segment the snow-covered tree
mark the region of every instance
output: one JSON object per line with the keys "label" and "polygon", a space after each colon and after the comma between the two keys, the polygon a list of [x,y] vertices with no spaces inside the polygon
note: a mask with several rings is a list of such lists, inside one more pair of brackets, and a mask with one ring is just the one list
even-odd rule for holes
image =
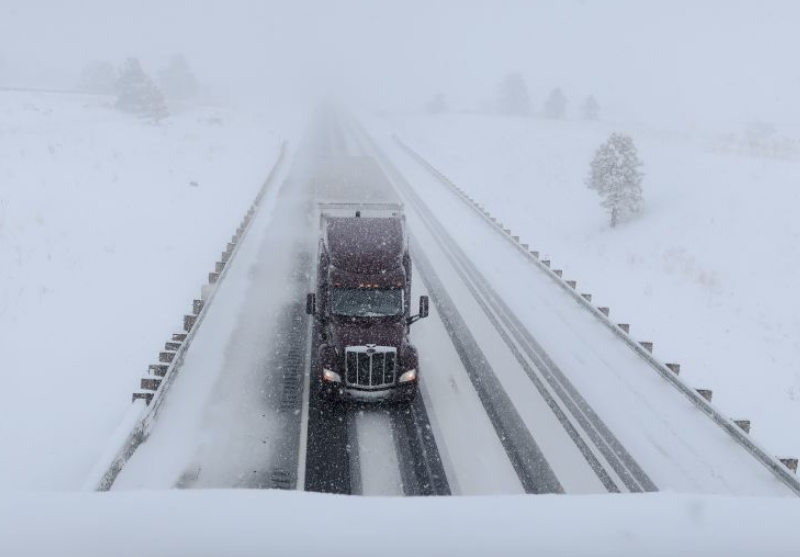
{"label": "snow-covered tree", "polygon": [[609,211],[611,227],[614,227],[621,220],[639,211],[642,201],[642,191],[641,186],[643,174],[640,170],[642,164],[638,156],[637,150],[631,137],[623,134],[614,133],[609,138],[597,151],[590,165],[590,173],[586,183],[589,188],[595,190],[602,198],[601,205]]}
{"label": "snow-covered tree", "polygon": [[511,115],[528,115],[530,112],[530,107],[531,103],[527,87],[521,73],[511,73],[501,82],[498,93],[497,110],[500,114]]}
{"label": "snow-covered tree", "polygon": [[775,126],[768,122],[757,120],[748,123],[745,129],[745,134],[748,140],[752,143],[758,143],[764,141],[775,134],[776,130]]}
{"label": "snow-covered tree", "polygon": [[159,72],[158,77],[159,84],[163,92],[167,97],[181,100],[193,97],[198,93],[199,85],[197,80],[187,61],[183,55],[179,54],[172,57],[167,67]]}
{"label": "snow-covered tree", "polygon": [[118,83],[119,93],[116,104],[117,108],[157,122],[169,115],[164,98],[160,90],[143,70],[138,60],[130,57],[124,64],[120,74]]}
{"label": "snow-covered tree", "polygon": [[446,99],[443,93],[439,92],[434,95],[434,96],[426,105],[426,110],[430,115],[435,115],[443,113],[447,111],[447,104]]}
{"label": "snow-covered tree", "polygon": [[117,92],[117,73],[113,64],[108,61],[95,60],[87,64],[83,69],[78,82],[78,90],[86,92],[105,94],[111,94]]}
{"label": "snow-covered tree", "polygon": [[543,114],[546,118],[555,119],[561,119],[565,118],[567,101],[566,97],[560,88],[555,88],[550,94],[545,102],[543,110]]}
{"label": "snow-covered tree", "polygon": [[141,116],[157,123],[169,116],[169,111],[162,93],[155,85],[149,92],[147,96],[146,107]]}
{"label": "snow-covered tree", "polygon": [[593,95],[589,95],[584,101],[581,108],[583,118],[586,120],[595,120],[599,119],[599,112],[600,108],[599,104]]}

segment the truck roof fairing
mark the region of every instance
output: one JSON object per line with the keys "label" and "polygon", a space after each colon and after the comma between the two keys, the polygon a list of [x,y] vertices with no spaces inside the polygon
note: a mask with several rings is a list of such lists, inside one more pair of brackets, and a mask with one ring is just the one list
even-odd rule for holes
{"label": "truck roof fairing", "polygon": [[371,275],[402,266],[404,255],[407,249],[407,241],[405,236],[403,220],[399,217],[389,218],[364,218],[324,217],[324,241],[333,266],[339,269],[352,273]]}

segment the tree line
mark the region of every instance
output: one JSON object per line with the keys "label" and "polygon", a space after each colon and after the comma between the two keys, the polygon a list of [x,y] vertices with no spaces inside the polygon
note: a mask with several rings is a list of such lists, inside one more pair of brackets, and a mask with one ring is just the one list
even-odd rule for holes
{"label": "tree line", "polygon": [[115,107],[121,110],[157,123],[169,115],[166,99],[185,100],[196,96],[199,91],[199,82],[184,56],[176,54],[165,67],[157,72],[155,80],[146,72],[137,58],[133,57],[128,58],[118,67],[109,61],[101,60],[92,61],[85,66],[78,81],[77,90],[90,93],[116,95]]}
{"label": "tree line", "polygon": [[[484,108],[488,108],[497,114],[515,116],[529,116],[534,115],[533,103],[526,84],[521,74],[516,71],[507,75],[498,86],[496,98]],[[567,96],[560,87],[555,87],[543,103],[540,115],[549,119],[562,119],[566,117],[568,102]],[[598,120],[600,115],[600,106],[596,98],[592,95],[587,95],[580,106],[581,117],[586,120]],[[448,110],[446,98],[443,93],[437,92],[425,107],[428,114],[441,114]]]}
{"label": "tree line", "polygon": [[[610,226],[615,227],[622,221],[628,219],[640,211],[642,204],[642,163],[632,137],[619,133],[613,133],[597,150],[590,164],[586,185],[600,196],[600,204],[608,213]],[[515,72],[506,76],[499,85],[493,108],[493,113],[510,116],[530,116],[534,114],[532,101],[522,74]],[[561,88],[555,87],[544,101],[539,115],[545,118],[557,120],[566,118],[568,100]],[[580,106],[581,117],[585,120],[599,120],[600,106],[594,95],[587,95]],[[447,111],[446,97],[439,91],[425,106],[429,114],[440,114]]]}

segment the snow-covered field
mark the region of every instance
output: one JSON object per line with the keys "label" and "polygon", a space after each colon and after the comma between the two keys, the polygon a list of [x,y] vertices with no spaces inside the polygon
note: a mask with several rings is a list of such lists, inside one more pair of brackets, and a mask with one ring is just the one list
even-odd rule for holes
{"label": "snow-covered field", "polygon": [[[751,143],[734,129],[711,131],[668,131],[635,124],[547,120],[459,114],[434,117],[389,113],[379,125],[401,137],[535,249],[552,258],[554,267],[564,269],[565,278],[578,280],[579,291],[592,293],[597,304],[610,306],[612,319],[630,324],[633,337],[655,342],[655,355],[663,361],[681,363],[683,376],[698,388],[713,388],[715,404],[732,417],[753,420],[752,435],[778,456],[800,455],[800,438],[796,424],[800,422],[800,318],[795,297],[800,279],[800,224],[792,208],[800,204],[800,159],[789,146],[796,144],[792,130],[779,132],[772,150],[767,143]],[[583,184],[594,152],[613,130],[632,134],[644,164],[644,210],[633,220],[611,230],[596,194]]]}
{"label": "snow-covered field", "polygon": [[0,490],[78,489],[128,406],[130,394],[169,336],[180,329],[182,319],[276,159],[280,140],[299,127],[254,109],[213,106],[183,106],[157,127],[110,108],[113,99],[93,96],[0,92],[0,382],[5,392],[0,422]]}

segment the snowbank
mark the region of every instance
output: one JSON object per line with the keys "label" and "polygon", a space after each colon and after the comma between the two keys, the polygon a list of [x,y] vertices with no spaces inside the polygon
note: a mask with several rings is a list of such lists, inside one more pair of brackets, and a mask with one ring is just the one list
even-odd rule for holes
{"label": "snowbank", "polygon": [[800,503],[795,500],[687,496],[670,494],[614,496],[534,496],[423,498],[366,498],[273,491],[190,491],[127,492],[110,494],[14,494],[0,500],[0,554],[22,557],[57,555],[171,556],[182,555],[204,556],[323,555],[331,557],[457,555],[461,557],[500,555],[505,557],[539,555],[633,557],[681,556],[794,556],[800,541],[800,533],[794,525],[800,520]]}

